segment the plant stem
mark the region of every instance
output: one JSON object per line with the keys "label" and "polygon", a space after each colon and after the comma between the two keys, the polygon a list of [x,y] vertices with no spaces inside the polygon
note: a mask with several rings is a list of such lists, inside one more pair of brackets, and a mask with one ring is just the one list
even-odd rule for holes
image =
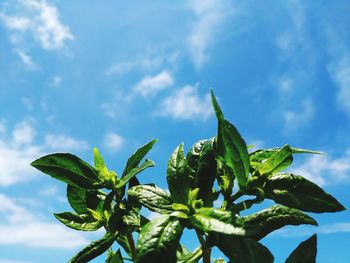
{"label": "plant stem", "polygon": [[202,253],[203,259],[203,263],[210,263],[211,261],[211,247],[208,247],[206,243],[206,241],[203,237],[201,233],[197,230],[195,230],[196,233],[199,241],[201,244]]}
{"label": "plant stem", "polygon": [[128,243],[131,251],[132,257],[134,260],[135,256],[135,252],[136,250],[134,240],[132,234],[133,233],[128,233],[127,236]]}

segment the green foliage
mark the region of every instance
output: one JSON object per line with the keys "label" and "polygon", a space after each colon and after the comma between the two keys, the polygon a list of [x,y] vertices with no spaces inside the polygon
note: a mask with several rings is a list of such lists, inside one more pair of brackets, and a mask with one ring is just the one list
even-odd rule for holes
{"label": "green foliage", "polygon": [[[67,198],[73,212],[54,213],[55,217],[66,226],[81,231],[94,231],[103,228],[106,232],[102,238],[91,243],[68,262],[87,262],[106,252],[106,263],[118,263],[129,261],[140,263],[157,262],[176,263],[195,263],[202,259],[204,263],[211,263],[211,248],[216,247],[233,263],[270,263],[274,261],[273,254],[259,241],[274,231],[288,225],[298,225],[305,224],[317,226],[317,222],[305,212],[337,212],[345,209],[334,197],[324,191],[321,187],[299,175],[284,172],[292,163],[294,154],[320,154],[322,153],[288,146],[258,150],[248,153],[249,149],[235,126],[225,119],[216,99],[212,92],[212,102],[218,122],[218,129],[215,137],[196,142],[186,154],[183,143],[179,145],[170,156],[166,172],[166,176],[169,192],[153,184],[140,184],[136,176],[146,169],[155,165],[153,161],[147,159],[143,160],[158,140],[152,140],[137,150],[128,159],[120,177],[113,171],[108,169],[104,160],[97,148],[93,149],[94,167],[74,155],[66,153],[51,154],[34,161],[31,165],[50,176],[67,184]],[[299,245],[286,260],[287,263],[315,262],[316,254],[316,234]],[[194,231],[198,237],[199,245],[194,251],[190,251],[180,244],[180,239],[185,228]],[[242,216],[241,212],[247,210],[254,205],[262,202],[266,199],[272,200],[277,204],[258,212]],[[149,220],[142,215],[142,206],[158,214]],[[118,244],[120,248],[115,251],[111,248],[113,244]],[[225,263],[223,258],[213,260],[218,263]],[[239,189],[233,188],[236,183]],[[135,236],[138,240],[135,246]]]}

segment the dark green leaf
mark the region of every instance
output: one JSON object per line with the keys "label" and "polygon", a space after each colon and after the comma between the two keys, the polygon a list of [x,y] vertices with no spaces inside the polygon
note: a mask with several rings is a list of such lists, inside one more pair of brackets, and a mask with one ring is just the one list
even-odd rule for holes
{"label": "dark green leaf", "polygon": [[144,226],[141,231],[137,245],[136,250],[135,263],[147,263],[151,262],[164,263],[176,263],[176,252],[179,242],[179,240],[182,234],[183,228],[178,220],[170,216],[167,215],[163,215],[159,217],[154,219]]}
{"label": "dark green leaf", "polygon": [[257,213],[244,217],[243,218],[245,225],[245,229],[251,229],[253,233],[249,236],[257,241],[261,239],[273,231],[287,225],[293,225],[308,224],[317,226],[317,222],[313,218],[302,212],[296,209],[286,207],[277,205],[263,210]]}
{"label": "dark green leaf", "polygon": [[54,216],[61,222],[68,227],[72,228],[76,230],[87,231],[95,231],[102,227],[103,226],[103,222],[102,221],[98,221],[93,218],[89,215],[85,214],[81,215],[74,214],[69,212],[66,212],[62,213],[55,213]]}
{"label": "dark green leaf", "polygon": [[300,243],[298,247],[294,250],[286,260],[285,262],[288,263],[314,263],[316,262],[317,248],[317,235],[315,234],[308,239]]}
{"label": "dark green leaf", "polygon": [[211,206],[213,202],[214,197],[213,196],[212,188],[216,177],[217,167],[217,162],[215,156],[214,150],[213,148],[214,138],[204,141],[201,152],[198,162],[197,167],[196,178],[195,176],[196,181],[196,185],[199,189],[198,198],[203,200],[205,206]]}
{"label": "dark green leaf", "polygon": [[157,139],[154,139],[152,140],[140,148],[128,159],[127,164],[123,172],[122,177],[126,176],[130,171],[136,167],[137,167],[140,162],[152,148],[153,146],[157,141]]}
{"label": "dark green leaf", "polygon": [[106,263],[124,263],[124,261],[122,255],[120,251],[120,249],[118,249],[115,253],[111,251],[109,251],[108,256],[105,262]]}
{"label": "dark green leaf", "polygon": [[327,193],[320,187],[301,176],[287,173],[282,174],[275,174],[270,176],[264,185],[264,189],[266,197],[273,200],[277,203],[281,204],[304,211],[317,213],[326,212],[333,212],[345,210],[345,208],[332,196]]}
{"label": "dark green leaf", "polygon": [[114,236],[110,233],[106,233],[102,238],[89,244],[89,245],[82,250],[69,261],[69,263],[85,263],[95,258],[103,253],[113,244],[114,240]]}
{"label": "dark green leaf", "polygon": [[153,167],[155,164],[153,161],[146,159],[144,163],[141,166],[130,169],[126,175],[122,177],[120,181],[119,181],[115,187],[118,188],[120,188],[127,184],[131,178],[132,178],[144,170],[149,167]]}
{"label": "dark green leaf", "polygon": [[132,256],[132,254],[131,249],[126,236],[124,235],[119,234],[116,236],[116,240],[117,242],[124,250],[131,258]]}
{"label": "dark green leaf", "polygon": [[38,159],[31,163],[32,166],[45,173],[55,178],[68,184],[79,186],[84,188],[93,189],[100,188],[102,187],[98,177],[98,172],[91,166],[79,158],[71,154],[65,153],[57,153],[53,154],[47,155]]}
{"label": "dark green leaf", "polygon": [[169,213],[173,212],[172,205],[172,201],[168,193],[154,185],[138,185],[129,189],[128,192],[129,197],[135,199],[144,206],[152,211],[160,213]]}
{"label": "dark green leaf", "polygon": [[257,167],[257,171],[261,174],[267,174],[280,171],[284,169],[290,165],[292,160],[291,158],[292,154],[292,150],[289,145],[286,145],[277,151]]}
{"label": "dark green leaf", "polygon": [[230,212],[212,208],[204,207],[196,210],[196,213],[190,217],[190,221],[192,225],[201,230],[205,232],[215,232],[227,234],[232,235],[245,235],[245,231],[243,227],[241,222],[230,213]]}
{"label": "dark green leaf", "polygon": [[245,237],[222,235],[224,234],[218,234],[217,240],[215,245],[217,245],[220,250],[232,261],[229,262],[242,263],[270,263],[274,262],[274,258],[270,251],[264,246],[260,243],[254,240]]}
{"label": "dark green leaf", "polygon": [[168,163],[167,172],[167,181],[169,189],[172,199],[176,202],[180,203],[187,204],[188,200],[188,193],[190,189],[190,179],[188,175],[186,159],[184,155],[183,144],[180,144],[174,151]]}
{"label": "dark green leaf", "polygon": [[220,190],[223,195],[225,199],[229,199],[232,193],[234,183],[234,179],[232,175],[228,172],[225,170],[225,166],[220,162],[217,162],[217,170],[216,174],[218,183]]}
{"label": "dark green leaf", "polygon": [[240,188],[246,188],[247,180],[249,172],[249,156],[246,144],[245,142],[235,127],[229,122],[225,120],[221,110],[214,96],[213,92],[211,92],[212,98],[212,102],[218,121],[218,132],[216,142],[216,149],[218,158],[223,164],[229,168],[231,172],[237,180],[238,184]]}
{"label": "dark green leaf", "polygon": [[87,212],[87,208],[89,208],[95,210],[101,210],[103,202],[96,191],[92,190],[88,190],[80,187],[71,185],[67,185],[67,198],[72,208],[79,214],[83,214]]}

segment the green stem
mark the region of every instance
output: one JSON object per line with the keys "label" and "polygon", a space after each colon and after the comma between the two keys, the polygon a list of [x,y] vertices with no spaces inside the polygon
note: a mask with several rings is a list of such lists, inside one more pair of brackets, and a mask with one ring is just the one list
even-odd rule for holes
{"label": "green stem", "polygon": [[132,256],[133,260],[135,257],[135,252],[136,250],[134,241],[133,237],[131,233],[128,233],[127,236],[127,238],[130,249]]}

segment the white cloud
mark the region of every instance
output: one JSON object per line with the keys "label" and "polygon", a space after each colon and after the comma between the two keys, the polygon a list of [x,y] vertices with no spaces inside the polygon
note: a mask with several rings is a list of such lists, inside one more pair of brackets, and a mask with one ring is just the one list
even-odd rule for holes
{"label": "white cloud", "polygon": [[33,71],[38,70],[39,68],[29,55],[24,52],[20,50],[17,50],[16,52],[18,55],[21,61],[24,65],[26,69]]}
{"label": "white cloud", "polygon": [[51,149],[51,150],[60,151],[68,151],[85,150],[89,148],[89,146],[87,142],[83,140],[78,140],[71,137],[59,134],[49,134],[45,136],[45,146]]}
{"label": "white cloud", "polygon": [[201,68],[208,58],[206,53],[208,48],[212,43],[215,38],[215,36],[221,27],[226,17],[232,12],[232,8],[228,1],[220,0],[190,0],[189,3],[189,7],[193,12],[196,18],[196,20],[193,25],[191,33],[188,39],[188,43],[191,55],[192,55],[193,61],[197,69]]}
{"label": "white cloud", "polygon": [[112,132],[108,132],[104,137],[103,142],[103,146],[107,149],[113,152],[117,151],[121,149],[125,141],[125,139],[121,136],[115,133]]}
{"label": "white cloud", "polygon": [[83,246],[89,243],[89,240],[80,233],[65,227],[58,223],[54,223],[43,221],[36,215],[3,194],[0,194],[0,200],[1,204],[0,211],[0,245],[18,245],[22,246],[44,248],[71,249]]}
{"label": "white cloud", "polygon": [[63,82],[63,77],[58,75],[57,75],[53,77],[50,82],[50,85],[54,87],[58,87],[61,86],[62,80]]}
{"label": "white cloud", "polygon": [[306,99],[301,102],[301,104],[299,107],[300,111],[286,110],[283,112],[284,126],[284,130],[288,133],[292,132],[296,130],[301,126],[306,124],[313,118],[314,114],[314,107],[313,103],[309,100]]}
{"label": "white cloud", "polygon": [[292,169],[293,173],[301,175],[310,180],[316,183],[321,186],[331,184],[335,184],[347,181],[349,181],[350,177],[349,175],[350,171],[350,149],[345,155],[339,158],[332,158],[328,156],[318,155],[314,155],[307,159],[304,163],[299,166]]}
{"label": "white cloud", "polygon": [[6,133],[6,126],[3,124],[4,133],[0,133],[0,168],[1,166],[0,175],[0,186],[7,186],[31,180],[39,174],[35,169],[30,166],[30,163],[36,159],[48,153],[53,150],[63,150],[67,151],[76,150],[85,150],[88,146],[86,142],[81,140],[76,140],[64,135],[46,135],[44,143],[40,144],[35,144],[34,139],[37,133],[36,131],[28,121],[24,121],[17,124],[9,136]]}
{"label": "white cloud", "polygon": [[160,91],[169,87],[174,83],[173,77],[171,75],[168,71],[165,70],[154,76],[147,76],[142,79],[134,88],[134,91],[139,94],[145,97],[152,96],[156,94]]}
{"label": "white cloud", "polygon": [[25,34],[30,34],[37,40],[44,49],[57,49],[64,46],[65,41],[75,39],[71,33],[69,28],[60,22],[57,8],[55,6],[51,5],[44,0],[18,0],[19,5],[20,7],[14,15],[9,15],[6,13],[1,13],[0,17],[9,30],[13,32],[11,39],[17,44],[20,44],[17,42],[23,42]]}
{"label": "white cloud", "polygon": [[162,116],[170,116],[175,119],[182,120],[199,119],[204,120],[209,118],[213,113],[211,104],[210,93],[206,94],[205,96],[201,98],[198,93],[198,88],[193,86],[187,85],[176,91],[161,102],[160,108],[156,114]]}

